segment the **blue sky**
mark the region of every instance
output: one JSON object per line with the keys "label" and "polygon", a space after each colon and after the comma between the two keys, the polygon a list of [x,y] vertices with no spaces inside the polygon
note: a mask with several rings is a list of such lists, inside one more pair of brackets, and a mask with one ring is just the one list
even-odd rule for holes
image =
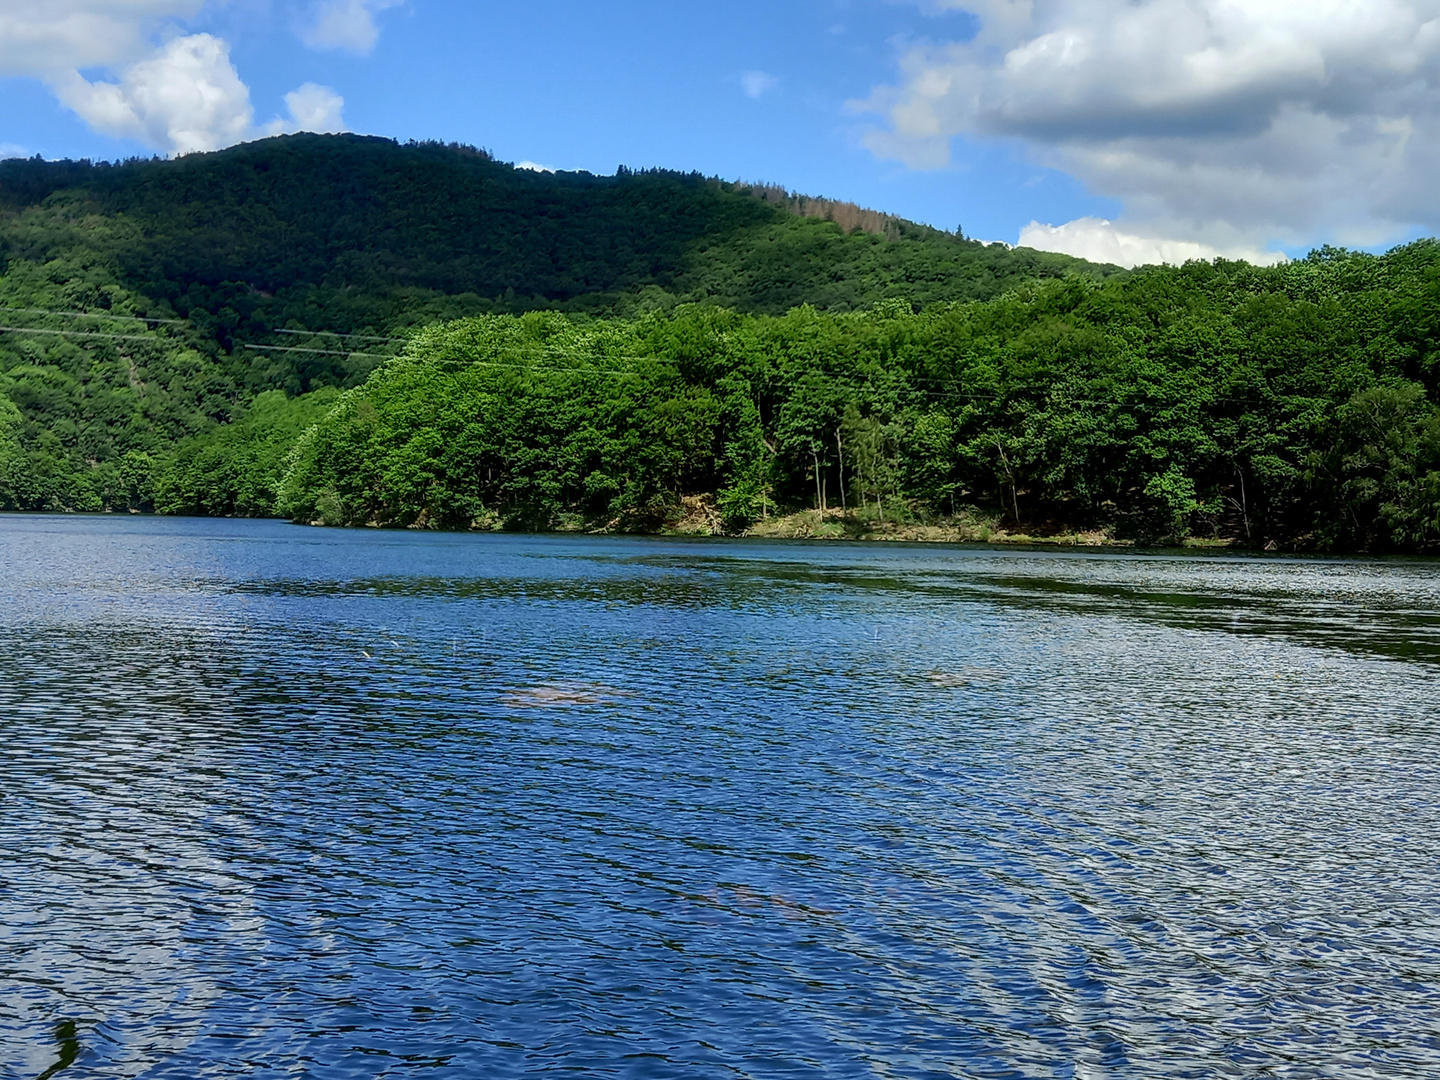
{"label": "blue sky", "polygon": [[[774,181],[801,192],[845,199],[983,238],[1013,240],[1031,218],[1065,221],[1092,212],[1114,212],[1111,200],[1087,196],[1080,184],[1061,173],[1027,164],[1009,146],[978,144],[940,170],[915,170],[900,162],[879,160],[860,140],[879,120],[846,107],[892,77],[904,44],[938,35],[973,34],[973,17],[957,12],[929,16],[918,7],[875,0],[801,0],[703,5],[646,0],[600,5],[562,0],[497,3],[414,0],[374,15],[379,36],[372,53],[306,48],[283,8],[233,4],[204,11],[182,25],[224,38],[260,118],[284,112],[283,95],[306,81],[332,87],[344,100],[343,121],[352,130],[401,138],[435,138],[484,145],[503,159],[611,174],[617,165],[670,167],[737,179]],[[32,154],[113,158],[155,151],[140,141],[97,134],[36,79],[11,78],[0,84],[0,142]]]}
{"label": "blue sky", "polygon": [[972,235],[1133,262],[1219,252],[1259,257],[1330,241],[1376,247],[1435,229],[1430,179],[1439,111],[1440,12],[1434,0],[1256,0],[1248,6],[1217,0],[1152,0],[1102,6],[1083,0],[734,0],[727,5],[621,0],[602,5],[553,0],[0,0],[0,149],[12,153],[109,158],[219,146],[274,130],[343,129],[395,137],[453,140],[488,147],[502,159],[609,174],[618,164],[692,169],[726,178],[772,181],[801,192],[845,199]]}

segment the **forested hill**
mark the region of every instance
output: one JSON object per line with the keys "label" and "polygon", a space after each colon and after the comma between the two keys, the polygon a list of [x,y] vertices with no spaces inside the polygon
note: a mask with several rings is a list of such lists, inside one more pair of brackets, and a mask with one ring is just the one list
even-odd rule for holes
{"label": "forested hill", "polygon": [[68,241],[46,225],[82,212],[120,219],[137,227],[115,256],[125,284],[187,318],[197,309],[239,324],[221,328],[250,335],[294,321],[308,328],[352,331],[390,327],[409,318],[547,309],[626,315],[679,301],[706,301],[748,312],[778,314],[804,303],[828,311],[855,310],[895,296],[917,303],[989,298],[1026,279],[1115,272],[1060,255],[980,243],[892,218],[866,232],[878,215],[855,211],[853,230],[810,215],[821,200],[775,200],[772,189],[750,189],[691,174],[621,169],[616,176],[536,172],[504,164],[473,148],[345,135],[275,137],[215,153],[115,165],[33,161],[0,162],[0,201],[13,212],[29,209],[3,231],[6,255],[41,260]]}
{"label": "forested hill", "polygon": [[915,306],[993,297],[1035,278],[1112,277],[1121,272],[1059,255],[991,246],[854,207],[680,173],[620,169],[614,177],[520,170],[471,147],[348,136],[298,135],[268,139],[214,153],[120,163],[0,161],[0,508],[150,507],[155,477],[183,440],[234,425],[237,436],[260,424],[269,439],[305,422],[328,391],[355,386],[404,343],[396,337],[453,318],[559,309],[576,318],[635,317],[698,302],[757,315],[781,313],[802,304],[840,314],[895,297]]}
{"label": "forested hill", "polygon": [[1058,256],[986,245],[852,207],[675,173],[548,174],[516,169],[474,149],[351,137],[291,136],[167,162],[0,163],[0,508],[293,515],[297,520],[401,527],[658,529],[695,516],[733,533],[803,510],[829,529],[949,521],[1049,533],[1081,529],[1122,540],[1195,538],[1282,549],[1440,551],[1440,242],[1421,241],[1380,256],[1330,250],[1269,270],[1223,261],[1124,272]]}

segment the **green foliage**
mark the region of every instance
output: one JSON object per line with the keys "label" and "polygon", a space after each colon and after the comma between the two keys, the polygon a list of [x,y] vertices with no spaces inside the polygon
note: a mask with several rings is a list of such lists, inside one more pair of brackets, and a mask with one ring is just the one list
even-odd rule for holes
{"label": "green foliage", "polygon": [[157,472],[153,469],[147,485],[136,484],[127,491],[133,505],[142,501],[140,492],[146,493],[158,513],[187,515],[260,517],[277,516],[277,495],[294,446],[301,435],[334,405],[338,391],[321,389],[300,398],[288,398],[283,391],[268,391],[257,396],[247,410],[233,423],[216,427],[181,441]]}
{"label": "green foliage", "polygon": [[560,528],[576,517],[607,528],[646,529],[661,525],[683,491],[715,489],[716,428],[725,406],[708,388],[684,381],[674,364],[638,355],[634,327],[602,324],[582,328],[555,314],[537,313],[519,317],[483,317],[423,333],[404,357],[386,364],[360,389],[349,392],[301,442],[281,495],[288,513],[301,519],[350,524],[465,526],[500,524],[520,528]]}
{"label": "green foliage", "polygon": [[8,397],[0,394],[0,509],[16,509],[20,507],[25,459],[19,436],[23,421],[21,412]]}
{"label": "green foliage", "polygon": [[[291,398],[359,385],[419,327],[467,316],[559,308],[577,317],[669,311],[692,299],[776,313],[803,301],[840,311],[899,293],[932,300],[989,295],[1035,274],[1112,273],[1062,256],[1004,251],[891,220],[888,239],[845,232],[833,223],[799,218],[741,188],[691,174],[621,170],[615,177],[538,173],[511,167],[470,148],[356,137],[303,135],[270,139],[216,153],[121,163],[0,161],[0,326],[0,390],[21,412],[19,462],[5,486],[4,505],[28,509],[148,509],[156,503],[176,512],[260,513],[273,506],[275,477],[262,427],[274,419],[276,440],[290,439],[289,423],[263,405],[243,433],[213,433],[246,413],[251,399],[279,389]],[[750,456],[756,473],[726,501],[733,520],[768,508],[753,432],[722,453]],[[715,407],[733,412],[750,398],[732,393]]]}
{"label": "green foliage", "polygon": [[773,510],[841,506],[867,519],[954,514],[977,508],[1031,531],[1099,529],[1142,540],[1221,537],[1257,546],[1429,550],[1440,546],[1440,424],[1429,308],[1410,301],[1440,261],[1440,246],[1424,242],[1382,257],[1327,258],[1266,271],[1227,262],[1154,269],[1115,282],[1043,282],[986,302],[926,307],[886,302],[864,312],[826,314],[805,306],[773,318],[687,306],[629,321],[578,323],[557,315],[469,319],[425,332],[308,433],[284,488],[287,509],[305,520],[396,525],[647,528],[679,515],[682,497],[713,494],[724,526],[737,531]]}
{"label": "green foliage", "polygon": [[1213,536],[1259,547],[1434,551],[1440,540],[1440,244],[1421,241],[1379,257],[1331,249],[1277,269],[1221,261],[1124,273],[1057,256],[991,246],[843,206],[769,195],[693,175],[622,170],[614,177],[520,171],[473,150],[342,136],[291,136],[169,162],[0,164],[0,391],[0,508],[275,514],[334,524],[490,528],[654,529],[699,505],[733,532],[777,511],[813,507],[890,520],[977,512],[1033,532],[1099,529],[1145,541]]}
{"label": "green foliage", "polygon": [[[0,340],[0,508],[34,510],[151,510],[191,513],[274,513],[274,491],[294,439],[334,398],[323,391],[288,404],[282,391],[261,394],[247,412],[244,391],[225,358],[208,356],[198,335],[145,319],[149,304],[114,282],[104,263],[58,258],[42,265],[15,259],[0,280],[0,309],[9,309],[6,320],[23,328],[0,336]],[[83,318],[45,312],[93,312]]]}
{"label": "green foliage", "polygon": [[[145,319],[149,303],[117,283],[102,259],[71,252],[42,264],[12,259],[0,281],[0,314],[4,325],[22,328],[0,334],[0,398],[18,411],[20,420],[9,422],[8,478],[0,483],[0,506],[9,509],[149,509],[150,474],[157,458],[167,453],[176,441],[232,418],[240,391],[224,362],[207,355],[197,337]],[[93,311],[85,319],[43,313]]]}
{"label": "green foliage", "polygon": [[1412,382],[1373,386],[1357,392],[1337,410],[1333,440],[1309,459],[1309,471],[1318,496],[1330,512],[1317,531],[1323,546],[1340,549],[1371,548],[1398,550],[1428,550],[1440,546],[1440,410],[1426,398],[1424,388]]}
{"label": "green foliage", "polygon": [[[344,135],[296,135],[267,139],[215,153],[115,165],[27,161],[0,162],[0,200],[14,207],[0,232],[0,253],[41,265],[63,251],[112,267],[119,282],[183,317],[227,353],[241,344],[304,345],[276,330],[326,330],[379,335],[467,315],[547,309],[630,317],[695,300],[775,315],[803,303],[834,311],[863,308],[893,295],[922,303],[984,298],[1037,276],[1116,273],[1064,256],[981,244],[894,220],[883,237],[844,231],[832,222],[801,218],[756,197],[749,189],[692,174],[621,169],[615,177],[520,170],[470,148]],[[332,341],[336,355],[271,352],[251,358],[243,375],[250,390],[280,387],[294,395],[320,385],[355,385],[369,368]]]}

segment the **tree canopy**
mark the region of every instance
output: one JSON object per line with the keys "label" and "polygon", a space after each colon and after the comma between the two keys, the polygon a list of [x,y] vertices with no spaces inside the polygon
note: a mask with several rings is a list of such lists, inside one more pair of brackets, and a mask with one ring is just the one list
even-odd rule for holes
{"label": "tree canopy", "polygon": [[1263,548],[1430,551],[1440,545],[1439,244],[1424,240],[1379,257],[1330,249],[1270,270],[1222,261],[1124,272],[1059,256],[982,244],[857,208],[682,173],[624,170],[611,177],[518,170],[472,148],[339,136],[290,136],[168,162],[0,162],[0,508],[292,515],[302,520],[387,526],[658,529],[698,499],[731,532],[780,510],[839,504],[858,515],[926,520],[973,510],[1037,531],[1085,528],[1139,540],[1209,535]]}
{"label": "tree canopy", "polygon": [[1105,529],[1117,536],[1151,540],[1201,535],[1254,545],[1333,550],[1432,550],[1440,545],[1440,411],[1435,408],[1440,245],[1425,241],[1382,257],[1330,255],[1268,271],[1233,262],[1154,269],[1122,280],[1041,282],[993,300],[926,307],[888,301],[863,312],[832,314],[802,306],[781,316],[753,316],[698,306],[632,320],[580,325],[559,314],[475,318],[429,330],[340,401],[300,442],[279,505],[302,520],[389,525],[651,528],[673,516],[688,495],[712,495],[727,527],[739,530],[769,509],[844,502],[863,511],[935,517],[978,506],[1030,526]]}

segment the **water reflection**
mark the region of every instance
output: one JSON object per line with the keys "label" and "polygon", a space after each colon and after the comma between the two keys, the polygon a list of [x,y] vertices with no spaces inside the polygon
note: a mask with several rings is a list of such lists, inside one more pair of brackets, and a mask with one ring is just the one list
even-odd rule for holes
{"label": "water reflection", "polygon": [[759,564],[752,558],[631,558],[612,561],[637,571],[623,577],[601,557],[592,577],[389,577],[342,579],[273,579],[234,583],[239,594],[301,598],[400,597],[479,601],[520,600],[541,604],[599,603],[694,610],[810,611],[834,593],[851,605],[867,595],[887,608],[982,603],[1091,618],[1118,615],[1127,621],[1154,620],[1175,628],[1293,637],[1303,642],[1433,663],[1440,660],[1440,576],[1433,565],[1415,561],[1371,562],[1359,576],[1355,563],[1319,562],[1277,564],[1270,560],[1111,557],[1102,561],[1050,554],[1031,557],[1042,564],[1041,573],[1016,574],[1011,554],[987,563],[973,557],[940,573],[917,557],[915,566],[897,565],[881,577],[873,566]]}
{"label": "water reflection", "polygon": [[1440,578],[1430,563],[1259,562],[786,545],[698,545],[316,532],[263,523],[2,519],[0,832],[0,1074],[81,1075],[150,1077],[520,1075],[556,1070],[615,1076],[1431,1076],[1440,1064],[1440,928],[1435,623]]}

